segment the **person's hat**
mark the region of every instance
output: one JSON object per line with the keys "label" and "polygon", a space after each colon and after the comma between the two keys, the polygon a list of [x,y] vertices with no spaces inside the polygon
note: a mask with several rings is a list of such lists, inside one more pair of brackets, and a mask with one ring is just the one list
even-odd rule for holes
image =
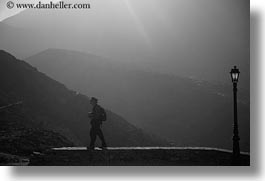
{"label": "person's hat", "polygon": [[98,102],[98,99],[94,97],[92,97],[91,96],[90,101],[93,101]]}

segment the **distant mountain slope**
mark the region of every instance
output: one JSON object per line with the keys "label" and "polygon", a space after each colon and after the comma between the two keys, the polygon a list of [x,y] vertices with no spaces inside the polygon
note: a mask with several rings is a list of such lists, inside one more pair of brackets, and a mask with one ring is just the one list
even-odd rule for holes
{"label": "distant mountain slope", "polygon": [[39,44],[36,40],[40,38],[37,38],[42,35],[38,34],[40,35],[35,34],[35,31],[33,30],[26,29],[22,27],[22,28],[17,27],[8,25],[8,24],[1,22],[0,23],[0,37],[1,41],[0,45],[0,49],[7,51],[13,55],[19,55],[24,58],[25,57],[25,52],[27,52],[30,54],[35,54],[39,51],[42,51],[45,46],[44,46],[46,43]]}
{"label": "distant mountain slope", "polygon": [[[134,19],[123,0],[98,0],[93,2],[94,3],[89,2],[93,8],[84,10],[57,11],[51,9],[47,9],[44,11],[36,11],[32,9],[28,9],[16,15],[4,20],[5,24],[15,27],[28,30],[29,31],[14,31],[10,32],[6,31],[2,31],[0,34],[4,40],[0,42],[0,48],[13,52],[20,58],[25,58],[30,56],[36,50],[44,50],[50,47],[72,49],[74,46],[76,50],[83,50],[87,52],[100,52],[106,55],[115,55],[123,49],[124,56],[128,53],[132,55],[141,52],[148,53],[148,46],[145,41],[143,36],[136,24]],[[76,0],[66,0],[70,3],[75,4]],[[77,3],[88,3],[87,0],[81,0]],[[17,46],[17,43],[23,43],[24,47]],[[83,21],[79,21],[84,18],[86,19]],[[43,21],[41,23],[37,21]]]}
{"label": "distant mountain slope", "polygon": [[[214,1],[212,0],[202,0],[198,1],[190,0],[125,0],[94,0],[88,3],[91,3],[91,9],[87,10],[79,10],[60,11],[53,9],[48,9],[37,11],[33,9],[28,9],[16,15],[4,20],[4,23],[14,28],[3,31],[0,24],[0,49],[6,50],[19,58],[24,59],[48,48],[56,48],[76,50],[108,57],[114,60],[133,62],[143,67],[145,61],[146,67],[154,71],[179,75],[192,76],[207,80],[216,80],[225,82],[227,75],[223,72],[227,72],[232,66],[237,65],[242,70],[240,87],[241,86],[249,89],[249,69],[250,65],[249,60],[249,5],[248,1],[236,0],[231,1],[227,0]],[[67,2],[76,3],[76,0],[67,0]],[[87,0],[80,1],[87,3]]]}
{"label": "distant mountain slope", "polygon": [[[124,64],[116,64],[98,56],[72,51],[56,49],[49,49],[27,59],[31,64],[55,79],[63,83],[70,88],[81,92],[87,95],[93,95],[99,97],[103,104],[110,108],[124,117],[131,122],[161,136],[164,136],[173,141],[178,146],[204,146],[226,148],[231,149],[231,143],[233,119],[233,102],[231,85],[215,84],[208,82],[149,72],[142,71],[133,67],[129,67]],[[249,92],[240,88],[239,93],[239,112],[241,144],[243,150],[249,151]]]}
{"label": "distant mountain slope", "polygon": [[[23,100],[23,115],[27,116],[35,124],[61,134],[70,140],[76,145],[88,146],[89,138],[89,133],[90,125],[87,116],[87,112],[91,110],[88,98],[85,96],[69,90],[62,84],[50,78],[25,62],[18,60],[11,55],[3,51],[0,51],[0,80],[1,84],[0,89],[1,96],[0,98],[1,102],[0,103],[4,105],[10,102],[14,102],[19,100]],[[132,146],[167,145],[166,141],[160,139],[152,135],[146,134],[143,130],[139,129],[127,122],[121,117],[111,111],[107,111],[108,119],[104,125],[103,128],[107,141],[110,146]]]}

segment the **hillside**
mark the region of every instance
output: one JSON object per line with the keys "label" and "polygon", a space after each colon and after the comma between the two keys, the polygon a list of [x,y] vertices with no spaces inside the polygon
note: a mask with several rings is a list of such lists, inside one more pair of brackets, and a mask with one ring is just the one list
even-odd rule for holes
{"label": "hillside", "polygon": [[[68,87],[87,95],[93,95],[100,98],[102,104],[108,107],[115,112],[121,115],[127,120],[149,131],[172,140],[178,146],[203,146],[224,148],[231,149],[231,144],[233,117],[233,104],[231,82],[229,78],[229,74],[227,71],[227,84],[220,84],[169,75],[165,75],[153,72],[147,72],[125,64],[115,63],[99,56],[74,51],[55,49],[49,49],[25,60],[55,79],[63,83]],[[239,118],[241,145],[243,150],[249,151],[249,91],[239,88]]]}
{"label": "hillside", "polygon": [[[47,149],[52,148],[59,145],[64,146],[73,146],[74,144],[67,139],[65,137],[38,124],[25,114],[23,110],[23,106],[19,105],[15,105],[6,109],[0,109],[0,120],[1,124],[0,129],[0,152],[11,154],[19,155],[28,156],[34,151],[43,151]],[[6,102],[1,98],[3,98],[1,93],[0,98],[0,105],[2,105]],[[0,161],[0,164],[2,164],[2,161]],[[4,97],[5,99],[8,97]]]}
{"label": "hillside", "polygon": [[[9,53],[0,50],[0,80],[1,84],[0,89],[0,102],[2,106],[19,101],[24,101],[21,110],[23,114],[16,119],[15,114],[19,114],[16,111],[9,116],[14,117],[14,122],[10,122],[16,126],[18,123],[23,124],[18,120],[22,119],[21,116],[33,123],[29,126],[35,125],[34,128],[43,128],[61,135],[71,142],[75,145],[88,145],[89,139],[89,133],[90,125],[87,116],[87,112],[91,111],[88,97],[77,93],[68,89],[62,84],[50,78],[25,62],[17,59]],[[147,134],[142,130],[125,121],[122,117],[108,110],[107,109],[108,120],[103,126],[103,130],[108,143],[111,146],[127,146],[167,145],[167,142],[155,136]],[[31,141],[38,145],[37,134],[32,133],[26,135],[29,137],[22,138],[26,141]],[[5,128],[6,131],[3,136],[10,134],[8,128]],[[12,133],[20,135],[15,129]],[[43,134],[53,134],[49,132],[43,132]],[[8,142],[9,138],[8,136],[4,143]],[[19,138],[23,137],[24,133]],[[24,129],[22,126],[22,133]]]}

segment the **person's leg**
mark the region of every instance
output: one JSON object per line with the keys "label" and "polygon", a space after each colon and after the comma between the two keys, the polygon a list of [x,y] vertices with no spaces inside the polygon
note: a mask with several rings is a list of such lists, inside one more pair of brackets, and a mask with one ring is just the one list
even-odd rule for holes
{"label": "person's leg", "polygon": [[107,146],[106,143],[103,133],[100,127],[100,124],[99,127],[97,129],[97,134],[99,137],[102,143],[102,147],[106,147]]}
{"label": "person's leg", "polygon": [[94,149],[95,145],[96,137],[97,133],[95,128],[92,126],[90,130],[90,149]]}

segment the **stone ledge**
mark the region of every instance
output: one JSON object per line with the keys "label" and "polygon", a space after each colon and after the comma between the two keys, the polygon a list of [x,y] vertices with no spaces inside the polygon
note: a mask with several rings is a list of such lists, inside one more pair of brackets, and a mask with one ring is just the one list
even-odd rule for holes
{"label": "stone ledge", "polygon": [[[47,151],[43,154],[37,155],[33,155],[30,159],[30,165],[50,165],[63,166],[67,165],[71,166],[213,166],[217,165],[222,166],[227,166],[232,165],[232,156],[231,151],[213,148],[185,147],[111,147],[106,150],[101,150],[98,148],[94,150],[88,150],[84,147],[73,147],[69,148],[55,148]],[[240,161],[235,165],[250,166],[250,156],[246,153],[242,153],[240,157]]]}

